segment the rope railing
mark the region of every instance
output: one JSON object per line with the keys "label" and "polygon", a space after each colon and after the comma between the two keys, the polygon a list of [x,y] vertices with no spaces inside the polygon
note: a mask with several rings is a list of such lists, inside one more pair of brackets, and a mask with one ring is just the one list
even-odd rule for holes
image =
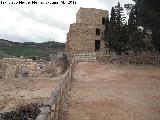
{"label": "rope railing", "polygon": [[59,83],[52,93],[50,97],[45,103],[41,109],[40,107],[41,111],[40,113],[37,117],[36,120],[62,120],[63,116],[63,113],[65,105],[67,95],[69,90],[70,90],[71,84],[72,76],[74,65],[74,59],[66,72],[65,71],[64,77]]}

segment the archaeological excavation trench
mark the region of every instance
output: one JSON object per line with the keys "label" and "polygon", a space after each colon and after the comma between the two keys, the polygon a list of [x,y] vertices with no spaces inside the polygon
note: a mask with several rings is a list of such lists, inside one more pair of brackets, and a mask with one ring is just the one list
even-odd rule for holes
{"label": "archaeological excavation trench", "polygon": [[0,61],[0,77],[1,75],[0,82],[0,120],[22,120],[35,119],[40,112],[42,110],[40,110],[43,105],[49,98],[61,79],[63,79],[63,75],[66,70],[67,65],[66,60],[62,53],[57,56],[59,57],[52,59],[54,60],[46,61],[45,60],[33,61],[32,59],[10,58],[5,58],[1,60]]}
{"label": "archaeological excavation trench", "polygon": [[[71,91],[66,93],[64,91],[60,92],[58,90],[65,90],[67,84],[62,84],[66,86],[65,87],[58,83],[53,85],[51,82],[47,84],[38,84],[39,87],[45,87],[40,94],[44,94],[45,90],[51,88],[49,93],[47,98],[51,100],[48,101],[49,104],[34,104],[23,106],[21,106],[14,111],[4,114],[0,116],[2,120],[10,120],[10,118],[17,118],[14,120],[49,120],[50,118],[54,120],[60,118],[63,120],[126,120],[130,119],[137,120],[149,120],[153,119],[155,120],[159,120],[160,116],[159,112],[160,108],[160,80],[159,82],[160,74],[159,75],[160,69],[150,66],[136,66],[120,65],[106,64],[96,61],[98,62],[82,62],[76,63],[74,69],[72,82],[71,87]],[[71,77],[70,70],[65,75],[66,80]],[[59,100],[61,104],[62,102],[61,98],[63,98],[63,105],[57,104]],[[61,96],[64,92],[68,96]],[[63,111],[58,111],[62,108],[63,108]],[[50,110],[45,113],[46,110]],[[38,114],[39,118],[36,118]],[[55,105],[58,107],[53,106]]]}

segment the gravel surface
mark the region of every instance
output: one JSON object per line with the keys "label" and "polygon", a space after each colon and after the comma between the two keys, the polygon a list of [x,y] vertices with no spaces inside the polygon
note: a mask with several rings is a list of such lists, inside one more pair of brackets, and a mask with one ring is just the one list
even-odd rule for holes
{"label": "gravel surface", "polygon": [[69,95],[68,112],[68,117],[65,117],[71,120],[160,120],[160,69],[152,67],[143,66],[135,67],[137,66],[117,65],[113,65],[100,63],[96,62],[90,63],[81,62],[76,65],[73,82],[71,91]]}
{"label": "gravel surface", "polygon": [[25,105],[33,103],[40,103],[40,104],[44,102],[50,95],[55,88],[58,82],[59,81],[57,81],[50,79],[47,78],[43,79],[34,78],[30,79],[31,78],[26,78],[24,79],[16,79],[0,80],[0,112],[6,112],[10,111],[16,107],[19,107],[19,105]]}

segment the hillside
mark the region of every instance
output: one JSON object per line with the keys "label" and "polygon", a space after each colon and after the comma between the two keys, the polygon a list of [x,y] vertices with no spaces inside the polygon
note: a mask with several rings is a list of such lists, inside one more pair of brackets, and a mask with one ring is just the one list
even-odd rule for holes
{"label": "hillside", "polygon": [[22,43],[14,42],[2,39],[0,39],[0,57],[7,56],[7,55],[10,56],[14,56],[18,57],[23,56],[33,56],[46,57],[53,53],[59,52],[63,52],[65,47],[65,45],[66,44],[62,43],[51,41],[40,43],[28,42]]}
{"label": "hillside", "polygon": [[8,55],[2,51],[0,51],[0,57],[7,57]]}

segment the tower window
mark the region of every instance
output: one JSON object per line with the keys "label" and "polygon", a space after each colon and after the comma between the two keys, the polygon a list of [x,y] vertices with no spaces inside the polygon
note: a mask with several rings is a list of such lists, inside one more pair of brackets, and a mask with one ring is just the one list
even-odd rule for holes
{"label": "tower window", "polygon": [[106,18],[102,17],[102,24],[105,24],[105,19]]}
{"label": "tower window", "polygon": [[96,31],[96,35],[100,35],[100,29],[97,28]]}

